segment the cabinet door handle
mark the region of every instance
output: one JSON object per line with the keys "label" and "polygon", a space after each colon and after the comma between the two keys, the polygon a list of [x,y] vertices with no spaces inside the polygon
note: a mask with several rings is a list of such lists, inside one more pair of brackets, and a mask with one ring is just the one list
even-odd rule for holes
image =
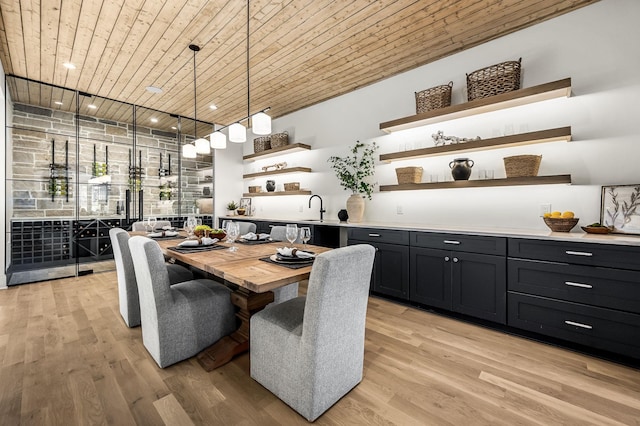
{"label": "cabinet door handle", "polygon": [[588,252],[580,252],[567,250],[566,253],[568,255],[572,255],[589,257],[593,256],[593,254]]}
{"label": "cabinet door handle", "polygon": [[371,237],[380,237],[380,234],[374,233],[369,233],[368,236]]}
{"label": "cabinet door handle", "polygon": [[454,263],[456,263],[460,260],[458,258],[454,257],[453,260]]}
{"label": "cabinet door handle", "polygon": [[592,329],[593,327],[589,325],[572,321],[566,320],[565,319],[565,324],[582,328],[587,329]]}
{"label": "cabinet door handle", "polygon": [[444,244],[459,245],[460,243],[459,241],[451,240],[444,240]]}
{"label": "cabinet door handle", "polygon": [[444,257],[445,262],[447,262],[451,259],[447,256]]}
{"label": "cabinet door handle", "polygon": [[566,281],[565,284],[569,286],[584,288],[587,288],[590,289],[594,287],[592,285],[574,282]]}

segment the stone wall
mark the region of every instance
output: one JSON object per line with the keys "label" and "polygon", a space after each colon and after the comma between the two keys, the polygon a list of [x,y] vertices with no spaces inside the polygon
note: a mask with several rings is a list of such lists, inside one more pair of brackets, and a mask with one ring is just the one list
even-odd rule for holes
{"label": "stone wall", "polygon": [[[181,201],[182,214],[193,212],[195,199],[202,198],[205,185],[211,189],[212,157],[199,155],[196,159],[182,159],[181,190],[177,187],[179,149],[183,142],[179,144],[174,133],[141,126],[136,127],[136,149],[133,149],[134,137],[132,124],[115,122],[94,117],[80,116],[78,137],[73,113],[14,103],[12,123],[8,123],[12,147],[13,163],[7,165],[7,194],[13,198],[13,212],[9,212],[11,218],[75,217],[77,208],[79,217],[102,215],[115,216],[117,203],[124,203],[126,190],[130,187],[129,172],[130,157],[134,156],[136,166],[140,157],[143,171],[142,188],[144,192],[144,215],[178,213],[178,200]],[[50,196],[50,163],[65,164],[65,143],[68,143],[68,155],[69,197],[61,195]],[[167,157],[171,156],[172,188],[172,202],[159,202],[161,181],[158,175],[161,153],[164,168],[169,168]],[[108,171],[112,182],[108,185],[96,185],[88,183],[93,171],[95,145],[96,162],[105,162],[105,154],[108,149]],[[54,156],[52,159],[52,141],[56,142]],[[138,204],[131,206],[132,215]]]}

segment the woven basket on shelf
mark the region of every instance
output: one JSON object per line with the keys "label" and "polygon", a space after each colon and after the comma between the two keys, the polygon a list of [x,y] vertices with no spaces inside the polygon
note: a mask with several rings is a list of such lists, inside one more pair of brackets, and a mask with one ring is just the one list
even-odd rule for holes
{"label": "woven basket on shelf", "polygon": [[396,172],[398,184],[420,183],[422,179],[423,169],[422,167],[406,167],[402,168],[395,168]]}
{"label": "woven basket on shelf", "polygon": [[577,218],[547,218],[543,218],[546,225],[554,232],[570,232],[573,227],[578,223],[579,219]]}
{"label": "woven basket on shelf", "polygon": [[248,187],[249,193],[257,193],[261,192],[262,187],[260,186],[250,186]]}
{"label": "woven basket on shelf", "polygon": [[520,177],[532,177],[537,176],[542,156],[540,155],[520,155],[516,156],[506,157],[502,160],[504,160],[505,169],[507,178]]}
{"label": "woven basket on shelf", "polygon": [[287,191],[298,191],[300,188],[300,183],[298,182],[292,182],[288,183],[284,183],[284,190]]}
{"label": "woven basket on shelf", "polygon": [[266,150],[271,149],[271,143],[270,145],[271,137],[269,136],[262,136],[264,137],[259,137],[254,139],[253,144],[254,142],[254,152],[257,153],[262,152]]}
{"label": "woven basket on shelf", "polygon": [[446,85],[442,85],[427,89],[419,92],[415,92],[416,104],[416,113],[419,114],[431,110],[447,107],[451,105],[451,94],[453,82],[451,81]]}
{"label": "woven basket on shelf", "polygon": [[467,75],[467,90],[468,100],[471,101],[475,99],[484,98],[520,89],[521,71],[521,63],[522,57],[517,61],[508,61],[477,70]]}
{"label": "woven basket on shelf", "polygon": [[288,136],[288,132],[281,132],[283,133],[272,134],[271,137],[271,148],[274,148],[283,147],[289,144]]}

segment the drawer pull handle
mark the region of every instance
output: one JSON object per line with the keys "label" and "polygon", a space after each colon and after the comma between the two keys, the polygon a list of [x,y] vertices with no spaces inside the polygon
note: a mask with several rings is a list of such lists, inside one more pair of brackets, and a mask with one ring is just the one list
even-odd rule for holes
{"label": "drawer pull handle", "polygon": [[576,322],[567,320],[564,320],[565,324],[582,328],[587,329],[592,329],[593,327],[589,325]]}
{"label": "drawer pull handle", "polygon": [[567,281],[568,282],[565,282],[566,285],[575,287],[586,288],[590,289],[594,287],[592,285],[580,283]]}
{"label": "drawer pull handle", "polygon": [[369,235],[368,233],[369,237],[380,237],[380,234],[374,233],[369,233]]}
{"label": "drawer pull handle", "polygon": [[566,253],[568,255],[572,255],[589,257],[593,256],[593,254],[588,252],[580,252],[567,250]]}
{"label": "drawer pull handle", "polygon": [[458,258],[454,257],[453,260],[454,263],[456,263],[460,260]]}
{"label": "drawer pull handle", "polygon": [[444,240],[445,245],[446,244],[459,245],[460,243],[459,241],[451,240]]}
{"label": "drawer pull handle", "polygon": [[447,256],[444,257],[445,262],[447,262],[451,259]]}

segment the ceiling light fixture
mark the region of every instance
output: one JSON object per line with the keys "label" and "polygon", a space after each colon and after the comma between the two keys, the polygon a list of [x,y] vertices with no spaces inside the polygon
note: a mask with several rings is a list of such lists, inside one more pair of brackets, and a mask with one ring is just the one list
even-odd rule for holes
{"label": "ceiling light fixture", "polygon": [[76,69],[76,67],[73,63],[69,62],[65,62],[64,64],[63,62],[63,66],[68,69],[72,70]]}
{"label": "ceiling light fixture", "polygon": [[63,102],[59,101],[54,101],[54,104],[61,106],[63,105]]}
{"label": "ceiling light fixture", "polygon": [[214,104],[212,104],[208,107],[212,110],[217,110],[217,106]]}
{"label": "ceiling light fixture", "polygon": [[87,107],[90,109],[97,109],[97,106],[93,104],[89,104]]}
{"label": "ceiling light fixture", "polygon": [[193,144],[187,144],[183,145],[183,156],[186,158],[196,158],[197,154],[210,154],[210,142],[203,138],[197,138],[197,101],[196,58],[196,54],[200,49],[199,45],[190,44],[189,49],[193,51],[193,69],[194,79],[193,77],[194,85],[194,138],[196,138]]}
{"label": "ceiling light fixture", "polygon": [[149,119],[151,120],[150,121],[153,123],[158,123],[158,119],[154,117],[153,117]]}
{"label": "ceiling light fixture", "polygon": [[147,86],[146,89],[149,92],[155,94],[159,94],[163,92],[163,91],[160,87],[152,86]]}

